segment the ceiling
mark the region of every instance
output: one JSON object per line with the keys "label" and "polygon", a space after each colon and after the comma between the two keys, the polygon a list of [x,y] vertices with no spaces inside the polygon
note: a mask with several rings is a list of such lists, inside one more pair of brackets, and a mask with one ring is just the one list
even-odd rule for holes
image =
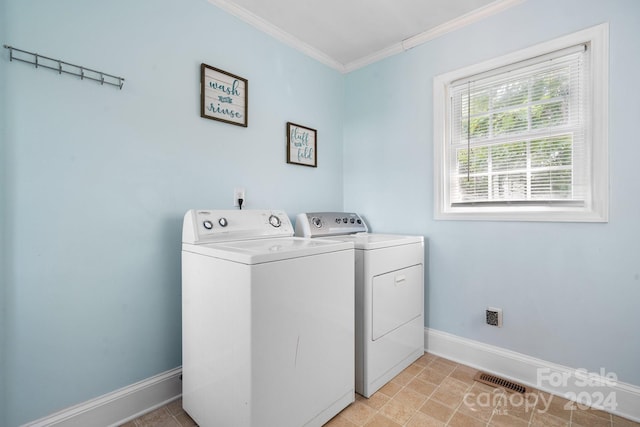
{"label": "ceiling", "polygon": [[499,12],[525,0],[209,0],[210,2],[267,33],[342,72],[348,72],[383,58],[408,49],[450,31]]}

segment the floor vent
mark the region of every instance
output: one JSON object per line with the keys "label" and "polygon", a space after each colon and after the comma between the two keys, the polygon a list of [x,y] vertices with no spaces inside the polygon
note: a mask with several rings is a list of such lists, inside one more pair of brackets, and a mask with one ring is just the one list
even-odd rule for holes
{"label": "floor vent", "polygon": [[511,391],[523,394],[527,392],[527,388],[522,385],[499,377],[480,371],[475,375],[474,380],[488,385],[496,387],[500,387]]}

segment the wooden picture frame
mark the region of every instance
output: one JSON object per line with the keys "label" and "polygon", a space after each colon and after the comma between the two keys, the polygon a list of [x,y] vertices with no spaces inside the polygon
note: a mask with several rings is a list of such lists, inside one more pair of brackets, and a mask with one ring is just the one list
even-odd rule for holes
{"label": "wooden picture frame", "polygon": [[244,127],[248,127],[248,80],[230,73],[202,63],[201,66],[201,117]]}
{"label": "wooden picture frame", "polygon": [[287,154],[287,163],[291,164],[295,164],[312,167],[317,167],[317,130],[290,122],[287,122],[286,130],[287,132],[287,144],[286,148]]}

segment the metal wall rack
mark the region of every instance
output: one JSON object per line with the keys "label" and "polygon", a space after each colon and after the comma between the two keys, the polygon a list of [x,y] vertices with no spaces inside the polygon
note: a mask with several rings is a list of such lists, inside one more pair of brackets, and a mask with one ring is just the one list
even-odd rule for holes
{"label": "metal wall rack", "polygon": [[[68,74],[80,77],[82,79],[86,79],[96,81],[103,85],[105,84],[115,86],[122,90],[125,78],[116,76],[81,66],[73,64],[60,60],[51,58],[38,54],[15,48],[4,44],[4,48],[9,49],[10,53],[10,61],[19,61],[35,65],[36,68],[42,67],[56,71],[60,74]],[[29,54],[31,57],[24,58]],[[15,52],[19,52],[16,57]]]}

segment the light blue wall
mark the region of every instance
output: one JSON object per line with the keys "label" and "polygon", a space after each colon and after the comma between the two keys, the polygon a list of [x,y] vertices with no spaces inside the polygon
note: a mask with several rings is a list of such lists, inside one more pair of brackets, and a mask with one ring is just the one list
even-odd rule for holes
{"label": "light blue wall", "polygon": [[[6,370],[5,365],[7,345],[5,339],[5,327],[7,320],[5,316],[6,306],[5,292],[7,279],[6,248],[7,241],[5,231],[5,202],[7,175],[6,176],[7,164],[6,142],[5,129],[6,102],[5,85],[6,83],[5,72],[6,61],[0,61],[0,414],[6,414],[6,379],[5,374]],[[5,1],[0,1],[0,45],[6,40],[5,5]],[[0,424],[3,420],[3,416],[0,416]]]}
{"label": "light blue wall", "polygon": [[[424,234],[429,240],[429,268],[426,301],[428,327],[576,368],[617,373],[619,380],[640,386],[640,309],[640,182],[637,165],[640,152],[637,135],[640,85],[639,73],[640,3],[636,0],[530,0],[505,12],[348,75],[346,87],[345,156],[345,209],[365,213],[375,231]],[[610,22],[610,222],[606,224],[562,223],[441,221],[433,220],[433,127],[432,86],[434,76],[605,22]],[[498,329],[484,325],[483,313],[487,305],[504,309],[504,328]]]}
{"label": "light blue wall", "polygon": [[[640,191],[635,158],[640,155],[634,125],[640,115],[638,74],[640,63],[636,42],[640,39],[640,1],[531,0],[507,12],[458,31],[344,77],[238,21],[203,0],[76,1],[0,0],[0,42],[125,76],[123,91],[17,63],[9,64],[4,50],[0,63],[0,187],[3,308],[7,308],[0,339],[4,364],[0,379],[8,392],[2,401],[0,425],[15,426],[180,365],[180,229],[182,213],[191,207],[230,208],[233,187],[245,186],[249,208],[280,207],[293,215],[301,211],[344,209],[362,212],[376,231],[423,234],[429,238],[430,268],[427,278],[427,326],[569,366],[617,372],[621,380],[640,386],[640,339],[638,302],[640,298],[640,200]],[[611,23],[611,61],[610,108],[611,221],[607,224],[514,223],[433,221],[432,79],[436,75],[606,21]],[[199,65],[201,61],[249,79],[249,129],[199,118]],[[284,127],[287,120],[319,129],[319,169],[285,164]],[[482,325],[483,310],[488,304],[504,308],[505,326],[497,330]]]}
{"label": "light blue wall", "polygon": [[[3,49],[0,65],[7,95],[0,100],[7,129],[2,135],[2,189],[7,191],[6,206],[2,200],[3,242],[7,245],[6,262],[2,267],[8,309],[2,346],[7,351],[5,420],[0,420],[1,426],[15,426],[181,365],[180,248],[182,214],[189,208],[232,209],[233,187],[245,187],[248,208],[280,208],[292,215],[305,211],[342,208],[342,155],[344,76],[282,44],[225,13],[204,0],[81,0],[2,0],[2,43],[126,77],[122,90],[20,63],[8,63],[8,51]],[[199,77],[201,61],[249,79],[249,128],[199,118]],[[318,129],[318,169],[285,164],[285,125],[288,120]]]}

